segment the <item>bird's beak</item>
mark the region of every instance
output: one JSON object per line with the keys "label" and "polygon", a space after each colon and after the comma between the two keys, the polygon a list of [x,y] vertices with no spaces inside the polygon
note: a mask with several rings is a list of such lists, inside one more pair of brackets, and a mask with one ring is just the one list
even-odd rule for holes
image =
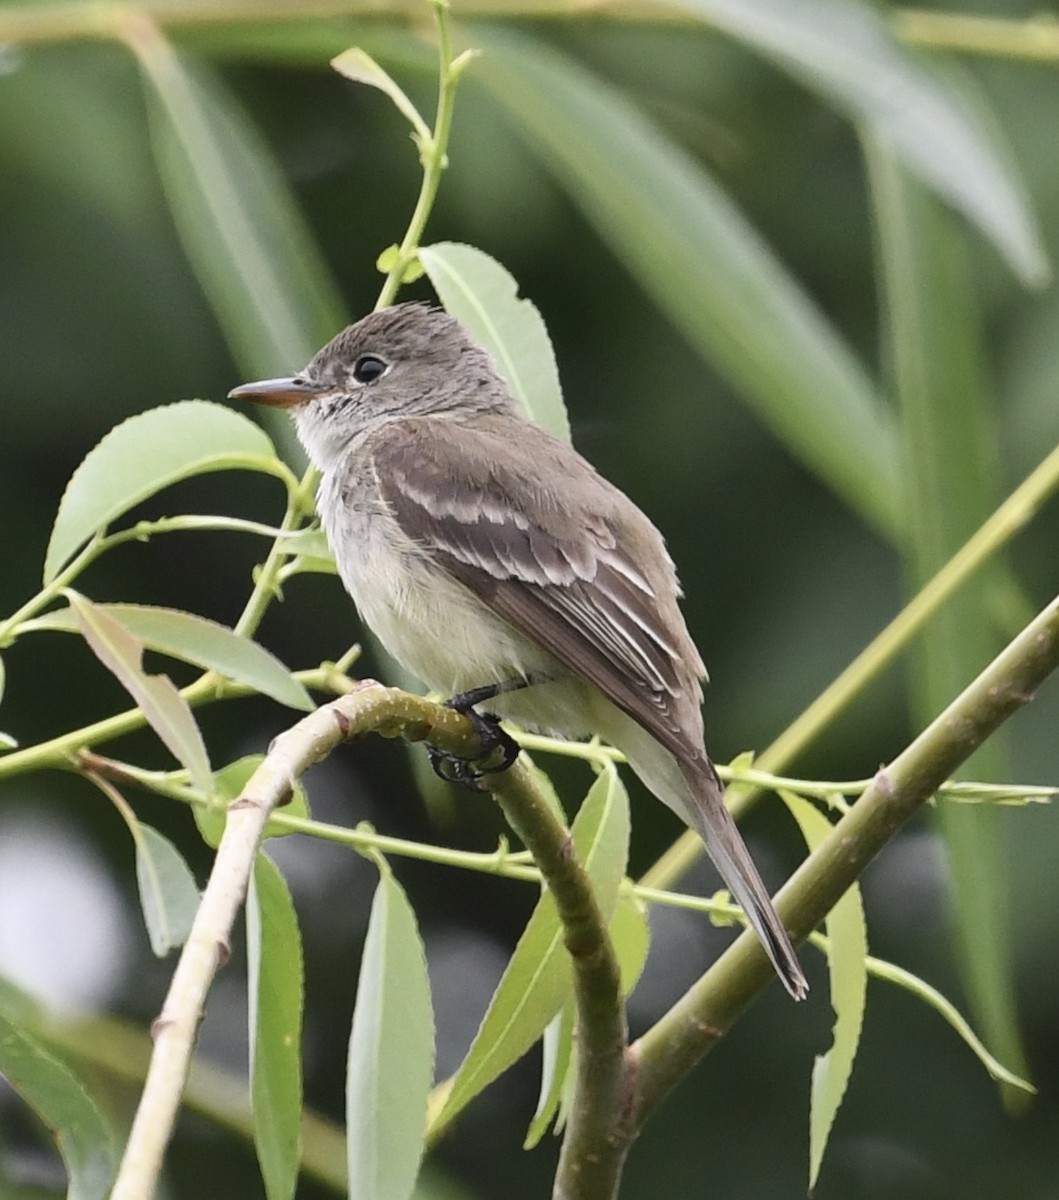
{"label": "bird's beak", "polygon": [[266,380],[245,384],[235,388],[228,393],[228,398],[248,401],[271,406],[286,408],[299,406],[327,391],[301,377],[286,377]]}

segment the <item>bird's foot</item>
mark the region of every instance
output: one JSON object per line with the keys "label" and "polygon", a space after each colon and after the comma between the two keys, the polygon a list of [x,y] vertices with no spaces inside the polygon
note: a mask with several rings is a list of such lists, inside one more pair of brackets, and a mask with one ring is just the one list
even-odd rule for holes
{"label": "bird's foot", "polygon": [[516,685],[495,684],[474,689],[450,698],[444,705],[467,717],[475,730],[482,752],[473,759],[468,759],[431,746],[426,747],[431,767],[441,779],[477,790],[482,776],[507,771],[517,759],[520,749],[516,741],[500,727],[500,718],[493,713],[479,713],[473,706],[494,698],[502,692],[513,690]]}

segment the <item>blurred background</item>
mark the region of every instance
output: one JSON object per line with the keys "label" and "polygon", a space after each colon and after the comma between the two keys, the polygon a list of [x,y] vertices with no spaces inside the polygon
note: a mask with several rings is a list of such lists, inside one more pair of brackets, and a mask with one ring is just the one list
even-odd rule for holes
{"label": "blurred background", "polygon": [[[710,354],[710,307],[669,269],[670,290],[651,284],[598,206],[518,103],[517,62],[545,61],[640,123],[628,136],[671,148],[727,196],[849,357],[895,429],[902,370],[884,269],[886,222],[849,115],[738,39],[691,23],[603,19],[524,22],[514,43],[515,22],[457,26],[460,42],[486,48],[461,87],[447,170],[426,240],[471,242],[503,262],[540,309],[554,341],[576,445],[662,528],[681,573],[689,624],[713,676],[706,707],[710,749],[719,762],[771,742],[902,606],[925,559],[830,478],[764,408],[751,380],[772,338],[766,314],[749,316],[740,354]],[[402,236],[421,174],[403,119],[382,96],[331,73],[327,57],[353,43],[375,52],[428,115],[435,91],[428,21],[397,20],[203,24],[170,31],[202,93],[247,131],[311,240],[274,248],[304,260],[317,302],[290,346],[234,333],[222,278],[210,278],[159,117],[163,107],[126,46],[61,35],[0,49],[0,378],[6,395],[0,439],[1,617],[38,591],[43,554],[64,484],[85,453],[120,420],[187,396],[218,400],[243,380],[298,369],[317,345],[376,302],[378,252]],[[951,861],[928,813],[889,846],[863,879],[871,951],[919,973],[978,1018],[1016,1025],[1038,1096],[1017,1115],[949,1026],[906,992],[872,981],[861,1052],[816,1190],[817,1197],[1059,1196],[1059,877],[1054,868],[1059,812],[1035,805],[988,814],[992,865],[981,885],[1009,961],[999,968],[1013,1003],[989,1019],[953,938]],[[111,1013],[146,1027],[159,1008],[173,962],[152,959],[137,907],[132,852],[123,822],[86,781],[56,771],[0,780],[0,973],[59,1013]],[[797,1009],[773,986],[654,1119],[629,1159],[623,1196],[789,1197],[805,1190],[810,1069],[832,1026],[821,957],[805,951],[814,996]],[[1059,290],[1040,280],[1031,288],[963,218],[933,207],[927,226],[960,261],[956,296],[976,365],[974,411],[950,410],[924,473],[943,482],[962,472],[965,424],[982,428],[989,484],[976,491],[969,524],[940,538],[951,549],[1059,442]],[[306,1091],[318,1112],[341,1121],[344,1049],[375,869],[342,848],[290,837],[274,848],[295,897],[307,946]],[[524,885],[397,861],[395,867],[422,919],[439,1025],[439,1074],[457,1066],[535,897]],[[965,98],[1023,191],[1048,254],[1059,250],[1059,62],[895,46],[903,57]],[[502,829],[493,808],[463,794],[427,810],[401,746],[379,739],[343,749],[307,780],[314,816],[412,838],[490,849]],[[471,1107],[428,1163],[423,1196],[530,1198],[547,1194],[557,1143],[519,1150],[536,1098],[538,1063],[533,1055]],[[94,599],[169,604],[233,624],[266,543],[228,534],[184,534],[115,550],[79,584]],[[28,636],[6,651],[0,728],[26,746],[126,707],[122,692],[79,640],[58,633]],[[866,777],[907,743],[927,705],[921,646],[874,685],[791,769],[825,780]],[[352,607],[333,576],[297,577],[269,613],[259,639],[295,669],[337,657],[360,633]],[[634,1034],[661,1015],[731,936],[690,915],[652,912],[652,956],[629,1009]],[[1055,592],[1059,511],[1053,502],[1012,545],[1005,603],[977,597],[964,615],[994,648]],[[169,1158],[167,1196],[261,1195],[251,1149],[201,1116],[187,1117]],[[1053,681],[1010,725],[989,772],[1014,783],[1059,783],[1059,686]],[[188,482],[150,501],[144,515],[219,511],[277,523],[284,499],[276,482],[232,472]],[[62,1169],[19,1102],[0,1091],[0,1139],[14,1196],[61,1191]],[[212,992],[200,1049],[236,1077],[246,1070],[245,998],[240,947]],[[292,715],[263,699],[207,709],[201,716],[215,764],[263,749]],[[767,880],[777,885],[798,861],[799,837],[777,802],[765,800],[744,827]],[[679,833],[675,819],[634,791],[632,873],[642,872]],[[174,839],[204,881],[210,859],[183,807],[135,796],[136,811]],[[146,733],[114,747],[133,761],[168,765]],[[667,209],[638,233],[665,263]],[[0,42],[10,42],[16,18],[51,8],[0,4]],[[684,267],[703,289],[723,285],[690,245]],[[590,778],[563,765],[555,778],[572,806]],[[935,331],[950,302],[926,290],[924,319]],[[1040,8],[998,1],[988,11],[1017,23]],[[682,886],[712,890],[718,884],[703,865]],[[298,452],[279,422],[269,430],[294,463]],[[101,1079],[118,1112],[134,1097]],[[881,8],[883,22],[900,30],[901,10]],[[299,1196],[332,1194],[308,1181]],[[989,654],[964,667],[965,683]]]}

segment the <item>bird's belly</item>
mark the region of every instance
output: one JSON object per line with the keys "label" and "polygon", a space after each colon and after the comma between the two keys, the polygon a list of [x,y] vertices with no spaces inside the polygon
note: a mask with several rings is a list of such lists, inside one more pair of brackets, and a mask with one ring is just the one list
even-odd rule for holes
{"label": "bird's belly", "polygon": [[446,572],[413,543],[399,536],[395,543],[390,522],[368,518],[341,533],[328,529],[334,546],[336,534],[342,538],[342,552],[336,552],[340,574],[365,624],[399,663],[429,687],[447,695],[532,674],[553,674],[562,671],[552,656],[528,640]]}

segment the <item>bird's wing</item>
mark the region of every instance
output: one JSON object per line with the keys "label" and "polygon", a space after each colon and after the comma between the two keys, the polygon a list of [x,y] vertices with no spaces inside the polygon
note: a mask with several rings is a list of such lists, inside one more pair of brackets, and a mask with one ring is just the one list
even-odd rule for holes
{"label": "bird's wing", "polygon": [[[704,669],[679,612],[677,579],[660,535],[638,509],[567,445],[517,418],[498,416],[460,424],[458,435],[437,428],[439,417],[391,423],[372,439],[373,462],[381,490],[405,534],[436,556],[439,563],[490,608],[555,657],[570,672],[589,681],[680,758],[702,754],[699,708]],[[551,458],[549,476],[558,486],[540,483],[541,455]],[[514,438],[520,454],[512,456]]]}

